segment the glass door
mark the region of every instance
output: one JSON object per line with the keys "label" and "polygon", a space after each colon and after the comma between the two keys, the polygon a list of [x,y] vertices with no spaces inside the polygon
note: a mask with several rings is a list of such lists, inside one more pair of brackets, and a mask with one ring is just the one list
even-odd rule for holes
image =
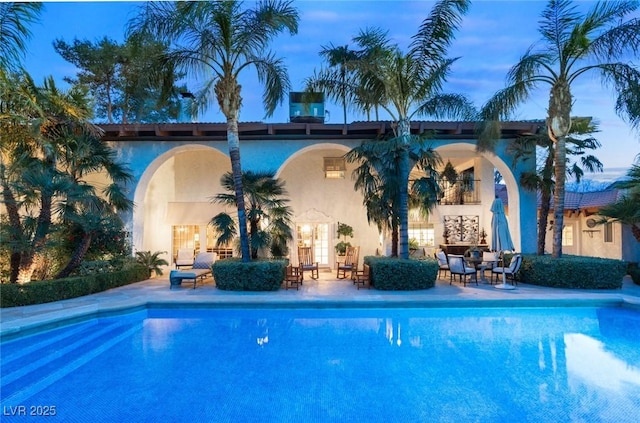
{"label": "glass door", "polygon": [[318,262],[320,266],[329,266],[329,223],[300,223],[296,225],[297,239],[297,246],[308,246],[312,247],[314,255],[314,260]]}

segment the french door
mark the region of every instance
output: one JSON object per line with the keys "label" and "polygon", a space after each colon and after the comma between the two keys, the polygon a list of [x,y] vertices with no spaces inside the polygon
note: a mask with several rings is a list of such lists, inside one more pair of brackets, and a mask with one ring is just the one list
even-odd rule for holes
{"label": "french door", "polygon": [[313,248],[314,260],[318,262],[320,266],[329,266],[329,223],[299,223],[296,225],[297,239],[297,246],[308,246]]}

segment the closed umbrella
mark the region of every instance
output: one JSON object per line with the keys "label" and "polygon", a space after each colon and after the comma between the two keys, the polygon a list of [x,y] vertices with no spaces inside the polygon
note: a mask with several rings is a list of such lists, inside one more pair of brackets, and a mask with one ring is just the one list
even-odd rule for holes
{"label": "closed umbrella", "polygon": [[[505,213],[503,204],[500,198],[496,197],[491,207],[491,212],[493,213],[491,226],[492,228],[492,237],[491,242],[492,250],[502,253],[505,251],[513,251],[515,248],[510,233]],[[504,261],[503,263],[503,283],[494,286],[499,289],[514,289],[515,287],[506,283],[506,279],[504,271]]]}

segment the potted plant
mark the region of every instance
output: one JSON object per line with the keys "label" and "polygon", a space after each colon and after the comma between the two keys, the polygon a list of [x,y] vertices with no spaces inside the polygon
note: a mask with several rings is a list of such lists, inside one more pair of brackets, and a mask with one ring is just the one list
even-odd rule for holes
{"label": "potted plant", "polygon": [[338,238],[342,237],[342,240],[335,245],[335,250],[337,254],[342,256],[346,254],[347,247],[352,246],[347,240],[346,242],[347,237],[353,238],[353,228],[346,224],[338,222],[337,233]]}

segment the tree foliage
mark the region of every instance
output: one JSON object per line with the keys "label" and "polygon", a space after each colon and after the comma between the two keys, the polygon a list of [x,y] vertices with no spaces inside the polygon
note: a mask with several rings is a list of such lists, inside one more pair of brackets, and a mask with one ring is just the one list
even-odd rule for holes
{"label": "tree foliage", "polygon": [[437,118],[450,118],[475,119],[475,111],[472,105],[463,95],[443,93],[443,86],[455,60],[447,57],[447,51],[461,22],[462,17],[468,9],[470,2],[465,0],[442,0],[437,2],[414,36],[406,53],[386,39],[386,33],[378,29],[368,29],[360,33],[353,41],[362,46],[365,53],[348,65],[356,69],[355,78],[345,80],[340,73],[340,69],[319,73],[307,81],[307,90],[326,91],[338,97],[348,94],[353,101],[382,108],[389,114],[394,122],[393,132],[402,146],[397,163],[398,208],[399,236],[399,256],[407,259],[409,255],[408,222],[409,197],[408,192],[410,165],[409,153],[411,142],[411,119],[420,116],[431,116]]}
{"label": "tree foliage", "polygon": [[136,122],[165,122],[177,119],[180,106],[180,93],[186,91],[186,87],[176,85],[184,75],[176,71],[172,64],[164,60],[167,50],[167,45],[141,35],[135,35],[127,38],[123,45],[107,37],[94,41],[76,39],[70,44],[60,39],[54,41],[54,49],[66,60],[76,66],[79,70],[74,79],[67,76],[66,81],[72,84],[81,84],[87,86],[93,97],[96,118],[106,119],[109,124],[118,121],[123,123]]}
{"label": "tree foliage", "polygon": [[[116,161],[116,153],[101,140],[99,128],[90,123],[91,112],[86,91],[77,85],[66,91],[59,90],[51,77],[47,78],[42,86],[37,86],[28,74],[10,74],[0,69],[0,89],[4,94],[0,100],[0,128],[3,138],[0,148],[0,179],[2,203],[7,212],[7,219],[2,222],[3,242],[2,247],[7,249],[10,259],[10,283],[31,281],[37,258],[49,244],[54,232],[66,224],[79,225],[83,231],[83,239],[76,245],[68,264],[63,271],[67,274],[81,262],[91,244],[92,231],[101,226],[101,220],[133,207],[122,186],[131,179],[130,171]],[[103,184],[90,183],[91,176],[103,172],[106,176]]]}
{"label": "tree foliage", "polygon": [[481,113],[483,122],[478,145],[479,150],[493,149],[499,137],[500,120],[508,120],[518,106],[527,101],[534,91],[542,86],[549,87],[549,99],[546,123],[549,137],[554,142],[554,200],[553,257],[562,257],[562,233],[564,221],[567,139],[573,124],[571,116],[573,106],[572,87],[583,77],[597,75],[604,85],[612,89],[617,95],[615,110],[619,115],[627,120],[633,128],[640,128],[640,71],[634,61],[640,51],[640,19],[633,17],[640,4],[637,0],[626,1],[599,2],[582,14],[571,0],[549,0],[539,22],[540,42],[531,46],[507,74],[507,87],[496,93],[484,106]]}
{"label": "tree foliage", "polygon": [[270,43],[282,32],[297,33],[299,16],[291,1],[270,0],[256,2],[253,8],[244,9],[240,1],[190,2],[146,2],[141,8],[141,13],[129,23],[129,33],[160,38],[171,47],[165,59],[170,63],[196,77],[202,84],[203,88],[197,92],[195,98],[200,111],[204,111],[215,101],[227,120],[227,136],[238,216],[242,261],[250,261],[251,255],[247,229],[242,181],[243,175],[241,166],[238,121],[242,104],[241,89],[238,78],[243,71],[253,69],[264,88],[262,97],[267,116],[272,115],[277,105],[281,103],[289,89],[289,80],[283,61],[269,49]]}
{"label": "tree foliage", "polygon": [[[275,245],[278,251],[284,251],[288,240],[292,239],[291,222],[292,211],[288,205],[287,193],[284,182],[274,178],[275,172],[256,172],[248,171],[243,174],[243,182],[249,238],[251,249],[251,258],[256,259],[260,250]],[[210,223],[219,233],[217,245],[228,245],[235,237],[238,231],[235,219],[227,213],[223,212],[213,217]],[[229,171],[222,176],[221,183],[228,193],[219,193],[212,198],[212,202],[234,207],[236,206],[233,176]]]}

